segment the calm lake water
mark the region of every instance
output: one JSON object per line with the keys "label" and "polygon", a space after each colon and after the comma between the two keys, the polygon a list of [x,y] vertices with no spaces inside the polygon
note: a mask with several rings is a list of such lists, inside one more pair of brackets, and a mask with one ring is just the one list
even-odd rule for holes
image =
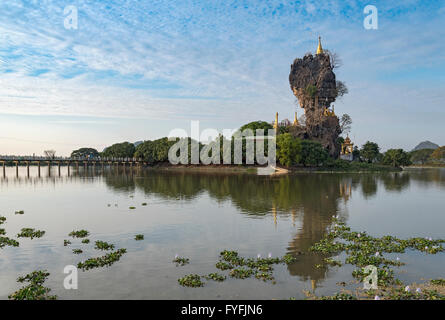
{"label": "calm lake water", "polygon": [[[26,168],[20,168],[18,179],[14,168],[7,168],[6,177],[0,177],[0,215],[7,217],[7,222],[3,225],[9,237],[15,238],[21,228],[28,227],[47,231],[41,239],[19,239],[20,247],[6,247],[0,250],[0,298],[4,299],[21,286],[15,279],[36,269],[47,269],[51,274],[45,285],[61,299],[275,299],[304,298],[303,289],[320,295],[333,294],[343,288],[336,284],[342,281],[351,282],[353,266],[315,268],[324,261],[320,255],[306,253],[308,248],[322,238],[332,221],[332,216],[337,215],[345,220],[353,230],[366,231],[375,236],[392,235],[403,238],[415,236],[445,238],[445,169],[412,169],[399,173],[331,174],[296,174],[287,176],[269,177],[246,174],[220,174],[142,170],[133,172],[113,169],[103,172],[71,172],[70,177],[64,167],[59,177],[56,167],[50,174],[42,168],[41,177],[37,177],[37,168],[31,167],[30,177],[26,177]],[[202,288],[184,288],[178,284],[177,279],[190,273],[203,274],[220,271],[215,268],[219,252],[225,249],[235,250],[246,257],[303,253],[293,265],[275,265],[276,284],[261,281],[254,278],[242,280],[229,278],[221,283],[209,281]],[[63,286],[63,267],[106,254],[93,248],[96,240],[106,241],[128,250],[120,261],[111,266],[87,271],[79,271],[79,290],[65,290]],[[429,255],[407,251],[397,256],[407,264],[399,268],[398,278],[406,282],[420,282],[424,279],[445,277],[445,254]],[[68,237],[69,232],[81,229],[90,231],[91,244],[81,244],[81,240]],[[178,268],[172,261],[176,254],[190,259],[190,264]],[[134,241],[135,234],[144,234],[144,241]],[[77,256],[71,251],[79,247],[85,252]],[[72,245],[64,247],[63,239],[70,239]],[[16,210],[25,210],[24,215],[14,215]]]}

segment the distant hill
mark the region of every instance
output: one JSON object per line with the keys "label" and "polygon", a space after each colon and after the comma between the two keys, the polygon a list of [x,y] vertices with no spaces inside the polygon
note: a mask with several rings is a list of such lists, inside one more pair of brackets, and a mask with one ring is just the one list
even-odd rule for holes
{"label": "distant hill", "polygon": [[136,147],[144,142],[142,141],[137,141],[132,144]]}
{"label": "distant hill", "polygon": [[411,151],[415,151],[425,149],[435,149],[439,148],[439,145],[436,144],[429,141],[425,141],[420,143]]}

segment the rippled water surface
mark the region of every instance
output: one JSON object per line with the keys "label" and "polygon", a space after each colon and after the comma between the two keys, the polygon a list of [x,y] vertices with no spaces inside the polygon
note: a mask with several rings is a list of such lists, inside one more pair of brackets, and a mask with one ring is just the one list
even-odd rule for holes
{"label": "rippled water surface", "polygon": [[[6,177],[0,177],[0,215],[7,217],[5,228],[8,236],[15,238],[21,228],[28,227],[47,231],[41,239],[19,239],[20,247],[6,247],[0,250],[0,298],[4,299],[19,288],[16,278],[37,269],[47,269],[51,274],[45,284],[61,299],[273,299],[304,298],[303,290],[314,291],[317,295],[332,294],[341,290],[337,283],[341,281],[350,282],[352,267],[347,265],[341,268],[326,266],[315,268],[324,261],[320,255],[306,253],[308,248],[322,238],[331,223],[333,215],[339,215],[355,230],[364,230],[375,236],[390,234],[402,238],[417,236],[445,238],[445,169],[413,169],[398,173],[332,174],[299,174],[275,177],[267,177],[250,174],[226,174],[179,172],[146,170],[117,170],[68,172],[63,167],[59,176],[57,168],[49,174],[42,169],[41,177],[33,167],[28,178],[26,168],[20,168],[17,178],[15,168],[7,168]],[[209,280],[203,288],[184,288],[178,284],[177,279],[189,273],[204,274],[218,271],[215,267],[219,252],[225,249],[235,250],[245,257],[292,254],[297,256],[297,262],[291,265],[276,265],[274,273],[277,283],[263,282],[254,278],[242,280],[228,279],[220,284]],[[64,267],[92,257],[102,256],[104,252],[94,249],[95,240],[107,241],[127,250],[120,261],[111,266],[83,272],[79,271],[79,290],[63,289]],[[408,252],[399,256],[407,264],[399,269],[398,277],[403,281],[412,282],[444,276],[445,254],[430,255]],[[91,244],[81,244],[79,239],[71,239],[73,245],[64,247],[63,242],[71,230],[85,229],[91,232]],[[190,264],[177,268],[172,260],[176,254],[190,259]],[[144,241],[134,241],[135,234],[144,234]],[[77,256],[71,251],[79,247],[85,252]],[[24,215],[14,215],[16,210],[25,210]]]}

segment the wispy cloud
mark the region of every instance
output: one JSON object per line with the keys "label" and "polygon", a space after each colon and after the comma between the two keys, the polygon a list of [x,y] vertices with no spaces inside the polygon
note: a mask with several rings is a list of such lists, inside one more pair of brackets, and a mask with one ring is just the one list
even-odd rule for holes
{"label": "wispy cloud", "polygon": [[[350,85],[351,96],[354,87],[364,85],[377,88],[384,84],[400,88],[392,92],[403,94],[404,88],[417,88],[418,100],[436,97],[431,103],[436,110],[445,96],[443,87],[426,78],[420,83],[407,82],[406,78],[415,79],[420,69],[427,74],[432,67],[445,71],[445,43],[439,39],[445,38],[444,7],[438,3],[412,0],[395,3],[384,1],[374,1],[379,10],[379,30],[369,31],[363,29],[364,1],[245,1],[241,2],[205,1],[121,1],[117,4],[109,1],[74,1],[79,13],[78,30],[66,30],[63,24],[63,8],[72,1],[15,0],[1,2],[0,37],[0,113],[61,115],[159,119],[237,119],[241,122],[262,118],[266,120],[272,117],[275,111],[292,116],[295,99],[289,89],[288,78],[289,66],[293,59],[315,49],[318,34],[322,36],[325,46],[338,52],[345,64],[338,72],[338,78]],[[357,101],[345,99],[339,105],[346,113],[361,109]],[[413,102],[393,94],[381,107],[391,111],[391,105],[403,99],[409,107]]]}

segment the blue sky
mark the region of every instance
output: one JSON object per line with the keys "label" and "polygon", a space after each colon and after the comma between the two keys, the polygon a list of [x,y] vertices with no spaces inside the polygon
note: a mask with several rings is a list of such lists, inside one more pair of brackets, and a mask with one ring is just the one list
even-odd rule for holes
{"label": "blue sky", "polygon": [[[295,99],[289,87],[288,76],[292,60],[316,49],[318,34],[322,37],[324,47],[339,54],[344,65],[336,71],[337,78],[347,84],[350,93],[335,103],[336,113],[349,113],[354,121],[351,136],[359,146],[368,140],[376,141],[385,149],[395,147],[409,149],[422,140],[429,140],[445,146],[443,124],[445,117],[445,1],[240,1],[124,1],[75,0],[65,1],[37,0],[1,1],[0,33],[0,154],[40,154],[47,149],[55,149],[59,155],[67,155],[77,147],[89,146],[101,150],[110,143],[160,138],[176,128],[190,129],[190,120],[200,120],[201,128],[232,129],[252,120],[272,121],[277,110],[282,118],[293,118]],[[367,30],[363,28],[364,6],[374,4],[379,10],[379,30]],[[78,30],[64,28],[64,7],[74,5],[78,10]]]}

